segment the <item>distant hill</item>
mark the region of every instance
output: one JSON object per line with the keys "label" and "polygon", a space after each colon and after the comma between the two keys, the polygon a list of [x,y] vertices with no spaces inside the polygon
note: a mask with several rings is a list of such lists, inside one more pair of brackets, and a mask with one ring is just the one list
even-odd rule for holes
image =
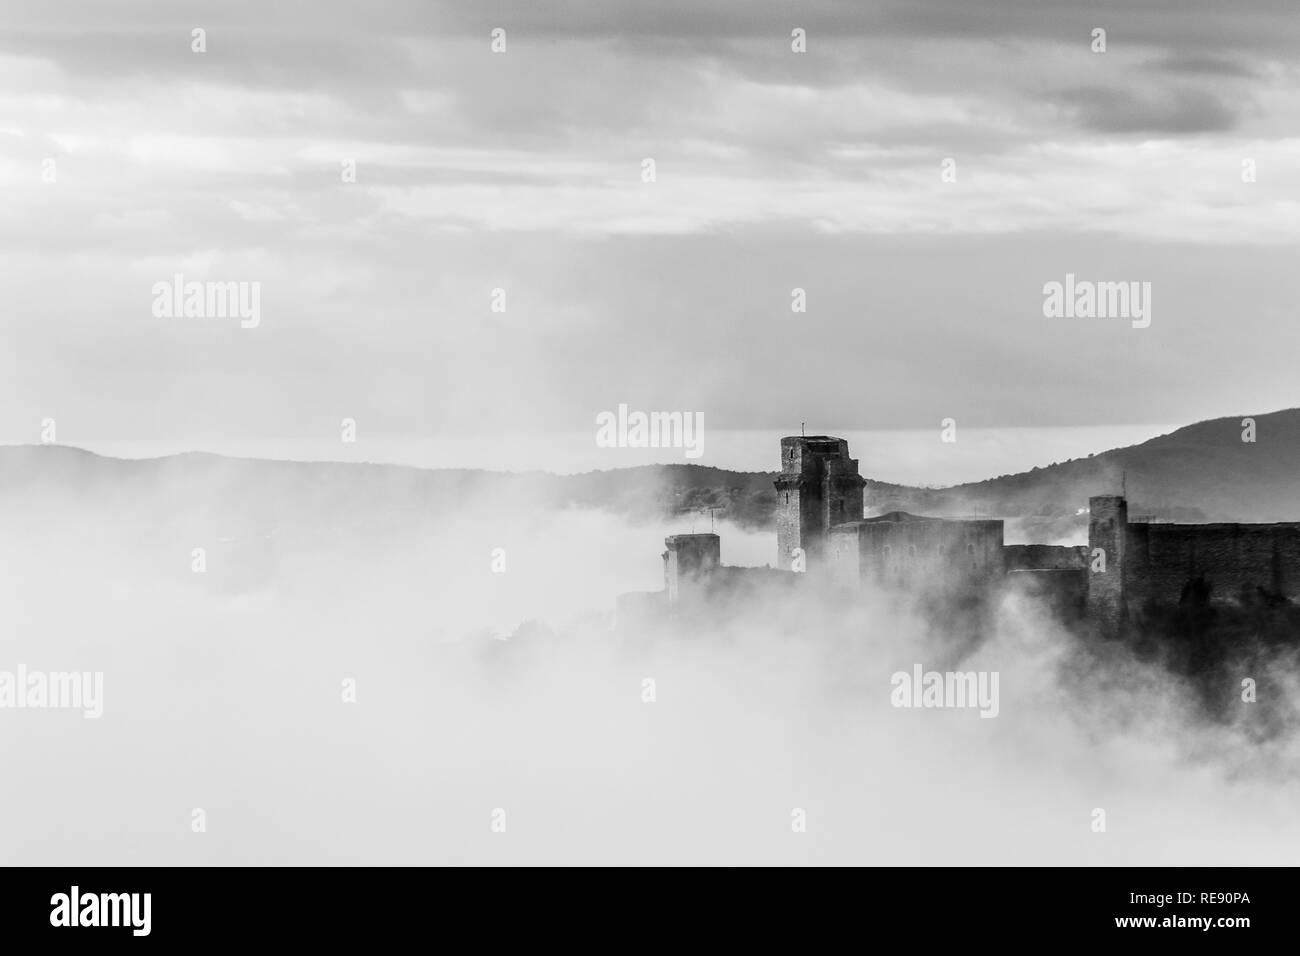
{"label": "distant hill", "polygon": [[1160,521],[1195,522],[1217,521],[1252,522],[1300,520],[1300,408],[1255,416],[1255,442],[1243,442],[1242,415],[1201,422],[1136,445],[1013,474],[939,490],[878,488],[869,507],[937,513],[979,513],[1022,519],[1024,525],[1050,533],[1068,528],[1075,511],[1086,506],[1090,495],[1116,493],[1126,486],[1131,516],[1149,515]]}
{"label": "distant hill", "polygon": [[[1140,444],[996,478],[939,489],[918,488],[871,480],[871,461],[863,461],[867,514],[901,511],[931,515],[1004,517],[1011,520],[1007,539],[1046,541],[1078,537],[1086,527],[1086,510],[1090,496],[1128,491],[1131,515],[1149,515],[1160,521],[1195,522],[1219,521],[1252,522],[1300,520],[1300,408],[1255,416],[1255,442],[1243,442],[1242,415],[1202,422]],[[667,465],[657,468],[663,483],[657,498],[659,505],[680,510],[712,506],[741,524],[771,528],[776,501],[772,483],[777,473],[734,473],[683,465]]]}
{"label": "distant hill", "polygon": [[[111,513],[125,520],[166,523],[169,513],[191,516],[196,509],[241,517],[252,529],[286,523],[313,526],[399,521],[415,512],[430,515],[465,507],[499,507],[525,514],[528,509],[573,506],[605,509],[644,523],[715,507],[719,516],[754,529],[772,528],[775,505],[774,473],[730,471],[688,464],[655,465],[571,475],[421,469],[391,465],[289,462],[228,458],[198,452],[148,460],[119,460],[64,446],[9,446],[0,448],[0,504],[18,521],[26,503],[78,501],[90,513]],[[868,514],[898,510],[921,514],[998,516],[1011,519],[1007,540],[1050,540],[1079,535],[1087,519],[1079,514],[1092,494],[1116,493],[1126,480],[1131,514],[1185,522],[1300,520],[1300,408],[1256,416],[1256,442],[1242,442],[1241,416],[1198,423],[1135,446],[949,488],[923,489],[873,481],[866,461]]]}

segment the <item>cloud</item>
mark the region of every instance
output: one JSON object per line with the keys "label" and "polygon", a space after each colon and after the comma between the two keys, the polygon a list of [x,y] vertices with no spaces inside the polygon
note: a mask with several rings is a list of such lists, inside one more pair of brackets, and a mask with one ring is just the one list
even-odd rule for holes
{"label": "cloud", "polygon": [[[362,467],[287,465],[253,475],[241,463],[190,457],[153,463],[50,465],[39,482],[0,487],[0,571],[12,585],[0,617],[8,635],[2,667],[103,672],[104,717],[92,723],[75,711],[5,710],[0,727],[10,777],[44,784],[0,789],[0,832],[9,862],[46,864],[437,863],[891,864],[1288,863],[1298,830],[1291,789],[1299,755],[1291,726],[1259,740],[1268,713],[1290,717],[1295,681],[1282,680],[1276,708],[1262,702],[1231,722],[1206,721],[1187,685],[1118,648],[1077,643],[1030,602],[1013,596],[996,606],[990,638],[977,648],[884,599],[818,601],[759,595],[734,617],[676,641],[621,640],[606,627],[614,593],[661,586],[664,526],[634,526],[606,513],[540,507],[524,481],[507,506],[466,486],[438,509],[411,474],[361,478]],[[905,709],[890,706],[891,673],[913,669],[998,672],[999,717],[985,721],[968,709]],[[742,540],[722,529],[724,561],[751,547],[760,561],[772,555],[772,534]],[[209,834],[186,830],[194,806],[208,812]],[[1108,833],[1091,833],[1091,808],[1106,809]],[[192,573],[191,548],[206,547],[207,571]],[[791,832],[792,808],[807,811],[807,833]],[[506,833],[489,832],[494,807],[506,810]],[[492,571],[492,549],[504,549],[503,573]]]}
{"label": "cloud", "polygon": [[1070,109],[1077,123],[1084,128],[1104,133],[1133,133],[1167,135],[1180,135],[1229,131],[1237,125],[1240,117],[1240,107],[1233,109],[1225,99],[1207,91],[1185,89],[1169,91],[1136,93],[1126,89],[1106,88],[1091,88],[1065,91],[1054,95]]}
{"label": "cloud", "polygon": [[1176,52],[1163,57],[1152,64],[1153,68],[1174,73],[1215,77],[1240,78],[1250,78],[1257,77],[1260,71],[1252,65],[1237,58],[1207,54]]}
{"label": "cloud", "polygon": [[[22,4],[0,37],[0,187],[7,197],[0,244],[11,265],[0,286],[15,314],[0,354],[16,356],[0,390],[0,418],[18,439],[55,404],[70,411],[92,437],[150,429],[287,434],[348,404],[393,433],[432,433],[471,406],[488,426],[569,428],[621,400],[703,410],[741,426],[791,419],[787,401],[754,393],[786,351],[777,322],[795,285],[808,285],[817,332],[834,342],[835,384],[801,399],[820,414],[882,407],[871,387],[911,395],[908,417],[927,422],[957,401],[978,405],[986,421],[1019,422],[1042,406],[1024,375],[1050,368],[1060,420],[1188,420],[1186,377],[1206,371],[1191,346],[1256,368],[1197,396],[1200,411],[1285,405],[1260,369],[1275,369],[1286,324],[1216,347],[1207,331],[1277,316],[1290,281],[1276,255],[1300,244],[1300,84],[1278,49],[1298,32],[1285,4],[1257,0],[1227,12],[1207,3],[1005,3],[990,13],[961,3],[619,2],[550,4],[276,4]],[[1176,289],[1155,293],[1189,336],[1161,342],[1180,357],[1159,395],[1139,396],[1129,352],[1115,361],[1130,374],[1099,398],[1079,369],[1105,357],[1066,335],[1031,360],[1021,342],[1045,347],[1021,293],[1097,259],[1106,248],[1137,249]],[[212,278],[263,281],[267,316],[255,339],[146,322],[150,283],[205,262]],[[1259,276],[1212,312],[1193,292],[1208,250],[1238,265],[1267,250]],[[938,370],[950,357],[906,364],[937,336],[954,335],[982,359]],[[198,374],[240,382],[218,407],[186,392]],[[483,321],[487,289],[510,287],[510,316]],[[492,55],[487,35],[498,24],[509,30],[509,53]],[[809,53],[791,53],[788,34],[795,23],[809,29]],[[1088,50],[1093,22],[1110,29],[1106,55]],[[209,29],[209,53],[189,53],[189,29]],[[934,299],[933,291],[975,286],[979,298]],[[645,157],[657,161],[657,182],[640,181]],[[1244,159],[1258,164],[1258,183],[1241,182]],[[343,160],[356,160],[356,183],[340,180]],[[1068,249],[1046,263],[1036,254],[1060,243]],[[42,181],[47,159],[57,164],[57,182]],[[956,181],[941,179],[944,160],[955,162]]]}

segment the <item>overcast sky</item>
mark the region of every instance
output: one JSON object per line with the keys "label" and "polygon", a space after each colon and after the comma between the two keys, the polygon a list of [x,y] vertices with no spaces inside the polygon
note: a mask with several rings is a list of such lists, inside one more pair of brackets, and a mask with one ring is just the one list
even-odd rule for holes
{"label": "overcast sky", "polygon": [[[41,419],[56,418],[61,442],[131,439],[189,442],[338,434],[340,418],[355,417],[362,437],[593,429],[597,412],[618,407],[702,411],[710,428],[935,428],[945,416],[978,427],[1180,422],[1295,406],[1300,335],[1295,278],[1300,247],[1300,24],[1294,0],[1050,0],[853,2],[740,0],[251,3],[5,2],[0,29],[0,296],[0,442],[38,441]],[[1045,319],[1042,286],[1072,273],[1086,280],[1152,282],[1150,328],[1115,319]],[[261,282],[261,322],[154,317],[152,286],[178,273],[187,279]],[[807,30],[807,53],[791,52],[792,29]],[[806,289],[807,313],[791,313],[794,287]],[[1091,51],[1093,27],[1107,30],[1105,54]],[[206,53],[191,52],[193,28],[206,29]],[[491,312],[492,289],[506,289],[506,312]],[[492,29],[505,29],[506,52],[491,52]],[[642,182],[643,159],[655,159],[656,182]],[[341,181],[345,159],[356,160],[356,183]],[[1255,161],[1257,182],[1242,182],[1244,159]],[[942,180],[944,159],[955,160],[956,182]]]}

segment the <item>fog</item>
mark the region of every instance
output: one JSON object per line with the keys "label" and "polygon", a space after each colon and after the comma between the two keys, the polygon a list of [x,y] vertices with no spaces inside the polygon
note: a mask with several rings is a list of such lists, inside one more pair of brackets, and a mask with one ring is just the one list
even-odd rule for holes
{"label": "fog", "polygon": [[[401,521],[363,497],[348,505],[303,486],[308,525],[249,517],[159,470],[106,491],[6,492],[0,505],[3,638],[0,667],[104,672],[103,717],[87,720],[76,710],[0,710],[6,781],[0,791],[0,859],[9,864],[1277,864],[1294,862],[1299,840],[1294,668],[1258,675],[1261,700],[1210,720],[1186,683],[1116,647],[1091,651],[1021,595],[999,601],[992,633],[971,651],[965,636],[936,633],[909,609],[881,599],[855,607],[760,600],[708,631],[637,640],[610,630],[615,594],[661,587],[663,538],[690,523],[636,525],[603,512],[548,509],[467,495],[450,516],[409,511]],[[1000,713],[892,708],[890,675],[914,667],[999,672]],[[775,537],[718,524],[726,564],[764,564],[775,556]],[[193,548],[206,548],[206,571],[193,572]],[[1106,832],[1093,832],[1093,809],[1105,809]],[[206,812],[206,831],[192,830],[193,809]],[[355,703],[342,699],[346,680],[355,681]],[[791,828],[800,809],[807,831]]]}

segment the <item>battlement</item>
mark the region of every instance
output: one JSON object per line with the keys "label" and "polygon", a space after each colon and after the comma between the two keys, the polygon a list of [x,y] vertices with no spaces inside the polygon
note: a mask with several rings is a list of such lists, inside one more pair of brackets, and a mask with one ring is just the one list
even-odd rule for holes
{"label": "battlement", "polygon": [[[815,476],[826,460],[850,460],[847,440],[829,436],[789,436],[781,439],[781,449],[782,475]],[[857,462],[853,460],[852,464],[855,474]]]}

